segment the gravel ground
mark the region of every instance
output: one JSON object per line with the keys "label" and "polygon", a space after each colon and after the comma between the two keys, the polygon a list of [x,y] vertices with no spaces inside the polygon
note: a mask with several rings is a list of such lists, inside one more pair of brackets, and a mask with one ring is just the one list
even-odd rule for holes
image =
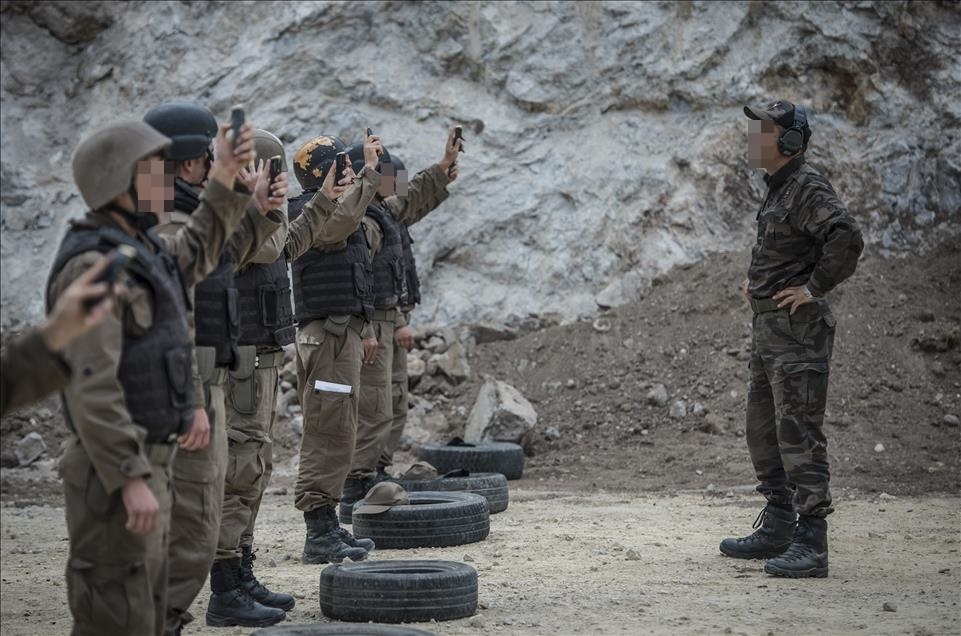
{"label": "gravel ground", "polygon": [[[844,497],[831,521],[831,577],[819,580],[782,580],[763,575],[761,562],[732,560],[719,555],[716,543],[728,533],[748,531],[760,504],[758,498],[739,489],[718,494],[680,493],[673,495],[558,491],[535,479],[526,479],[512,484],[512,502],[507,511],[493,517],[490,537],[485,542],[452,548],[375,552],[373,558],[387,560],[419,558],[469,560],[479,573],[481,610],[471,618],[418,626],[440,635],[519,634],[637,634],[647,633],[744,634],[959,634],[959,558],[961,502],[957,497]],[[54,506],[2,507],[2,634],[32,636],[68,633],[69,620],[62,575],[68,546],[62,508]],[[325,621],[318,608],[318,567],[300,564],[303,524],[282,487],[266,498],[258,531],[265,540],[259,547],[258,570],[261,580],[275,588],[296,594],[299,603],[287,620],[298,623]],[[247,634],[251,630],[209,628],[199,625],[186,634]],[[202,619],[207,600],[206,590],[192,609]]]}

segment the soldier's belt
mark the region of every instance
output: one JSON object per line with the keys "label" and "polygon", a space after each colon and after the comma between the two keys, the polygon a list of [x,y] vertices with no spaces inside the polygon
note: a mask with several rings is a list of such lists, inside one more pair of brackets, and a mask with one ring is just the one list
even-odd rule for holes
{"label": "soldier's belt", "polygon": [[396,320],[397,312],[396,307],[391,309],[374,309],[372,316],[372,321],[393,322]]}
{"label": "soldier's belt", "polygon": [[255,368],[264,369],[282,366],[284,361],[284,352],[282,351],[259,353],[255,359]]}
{"label": "soldier's belt", "polygon": [[172,462],[176,454],[178,447],[178,443],[146,443],[144,448],[146,457],[151,464],[159,465],[165,467],[169,466]]}
{"label": "soldier's belt", "polygon": [[763,299],[752,298],[750,300],[750,306],[755,314],[770,312],[779,310],[778,301],[769,298]]}
{"label": "soldier's belt", "polygon": [[341,338],[346,332],[348,328],[356,333],[358,336],[363,337],[363,332],[367,322],[363,317],[355,315],[345,316],[328,317],[324,319],[324,329],[329,332]]}

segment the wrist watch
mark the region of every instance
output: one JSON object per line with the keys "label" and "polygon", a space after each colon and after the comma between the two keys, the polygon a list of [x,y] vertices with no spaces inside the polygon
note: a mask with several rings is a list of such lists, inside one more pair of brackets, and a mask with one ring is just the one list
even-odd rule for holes
{"label": "wrist watch", "polygon": [[802,288],[804,295],[809,299],[813,299],[813,295],[812,293],[807,286],[808,285],[804,285]]}

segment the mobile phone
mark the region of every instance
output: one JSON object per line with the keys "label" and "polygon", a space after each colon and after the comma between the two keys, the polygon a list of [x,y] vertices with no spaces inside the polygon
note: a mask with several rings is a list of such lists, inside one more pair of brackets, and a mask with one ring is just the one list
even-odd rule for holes
{"label": "mobile phone", "polygon": [[372,129],[369,127],[366,128],[366,133],[368,137],[373,135]]}
{"label": "mobile phone", "polygon": [[[455,144],[462,139],[462,135],[463,131],[462,126],[455,126],[454,133],[454,142]],[[462,146],[458,147],[459,152],[465,152]]]}
{"label": "mobile phone", "polygon": [[279,176],[282,171],[282,159],[281,155],[275,155],[270,158],[269,163],[269,172],[270,184],[272,185],[277,177]]}
{"label": "mobile phone", "polygon": [[89,312],[107,296],[111,294],[113,290],[113,286],[122,271],[126,269],[128,263],[136,258],[137,254],[136,249],[129,245],[120,245],[111,257],[106,268],[102,271],[94,281],[94,284],[104,283],[108,283],[108,289],[106,293],[100,297],[88,298],[83,301],[85,311]]}
{"label": "mobile phone", "polygon": [[336,154],[336,177],[335,181],[339,184],[339,181],[344,178],[347,165],[347,152],[340,152]]}
{"label": "mobile phone", "polygon": [[240,103],[232,107],[231,112],[231,122],[233,138],[233,145],[236,147],[239,143],[241,128],[245,122],[245,117],[243,107]]}

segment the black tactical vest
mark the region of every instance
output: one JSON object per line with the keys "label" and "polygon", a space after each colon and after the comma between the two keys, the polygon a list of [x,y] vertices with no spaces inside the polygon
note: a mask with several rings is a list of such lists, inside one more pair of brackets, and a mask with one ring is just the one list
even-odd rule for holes
{"label": "black tactical vest", "polygon": [[[215,351],[215,365],[221,367],[232,367],[235,362],[240,329],[238,301],[234,278],[236,259],[231,248],[227,247],[223,250],[217,268],[194,287],[195,344],[200,347],[212,347]],[[184,180],[176,179],[175,184],[175,210],[191,215],[199,205],[200,199]]]}
{"label": "black tactical vest", "polygon": [[225,248],[217,268],[194,288],[195,341],[198,347],[211,347],[216,351],[215,364],[219,367],[232,367],[235,362],[237,345],[240,333],[240,319],[238,303],[238,291],[235,286],[234,273],[236,262],[231,248]]}
{"label": "black tactical vest", "polygon": [[235,282],[238,294],[240,317],[239,345],[276,345],[282,347],[293,342],[295,338],[290,284],[286,256],[282,254],[273,264],[251,264],[243,272],[236,275]]}
{"label": "black tactical vest", "polygon": [[[50,298],[50,284],[68,261],[75,256],[90,251],[105,253],[122,244],[130,245],[138,251],[138,257],[127,264],[127,272],[131,279],[151,292],[153,304],[153,322],[149,331],[138,338],[124,335],[123,349],[117,376],[123,389],[127,408],[134,422],[147,430],[146,443],[168,443],[191,426],[194,411],[192,389],[192,347],[187,320],[187,298],[180,270],[172,256],[165,251],[157,237],[148,231],[148,237],[157,249],[155,254],[134,238],[116,229],[73,225],[64,238],[55,260],[47,286],[47,304],[50,308],[55,300]],[[73,429],[70,415],[65,405],[67,423]]]}
{"label": "black tactical vest", "polygon": [[403,266],[406,283],[406,294],[402,295],[399,303],[401,307],[406,308],[414,306],[421,303],[420,287],[420,283],[416,268],[416,262],[412,248],[413,240],[407,225],[401,224],[401,233],[403,256]]}
{"label": "black tactical vest", "polygon": [[400,224],[391,213],[377,206],[369,205],[365,214],[377,222],[382,231],[383,237],[379,252],[373,258],[373,291],[375,308],[382,309],[395,308],[401,298],[407,294],[403,263],[402,231]]}
{"label": "black tactical vest", "polygon": [[[301,326],[317,319],[340,315],[356,315],[371,319],[373,310],[373,298],[371,284],[373,273],[369,246],[363,228],[359,228],[349,236],[343,249],[321,251],[313,247],[293,262],[291,269],[295,311],[295,318]],[[299,216],[303,207],[314,195],[314,191],[305,191],[300,197],[290,200],[288,213],[291,223]]]}

